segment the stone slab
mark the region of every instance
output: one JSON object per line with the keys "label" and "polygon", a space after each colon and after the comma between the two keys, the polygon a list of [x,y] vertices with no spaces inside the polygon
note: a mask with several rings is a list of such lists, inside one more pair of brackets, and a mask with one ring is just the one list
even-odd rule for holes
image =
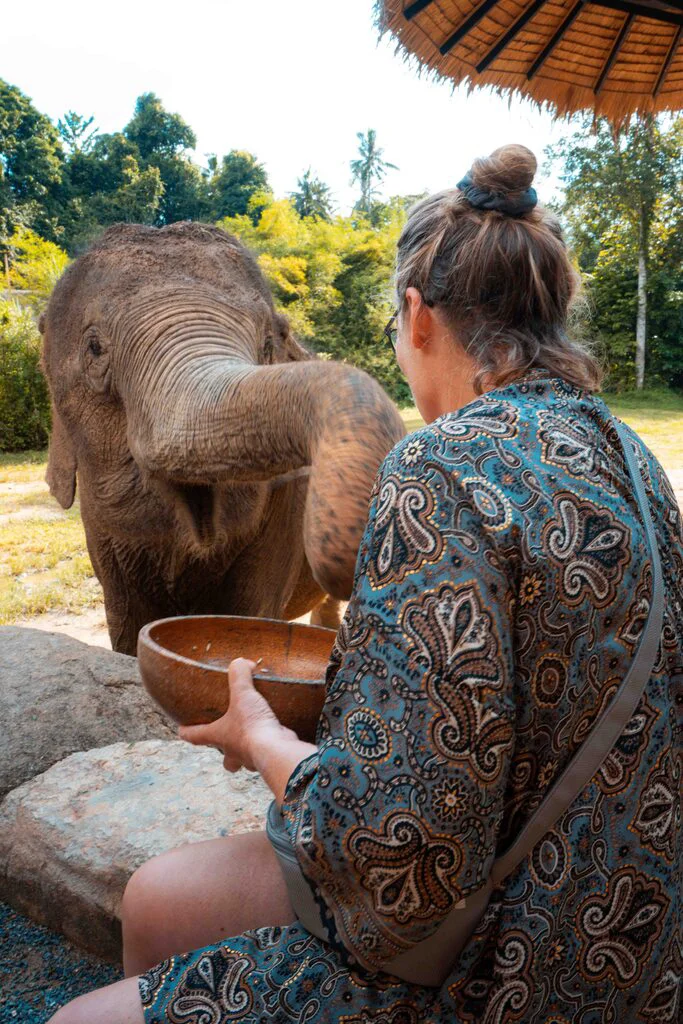
{"label": "stone slab", "polygon": [[179,741],[146,741],[134,743],[117,743],[100,749],[73,754],[9,794],[0,806],[0,898],[36,921],[62,933],[86,950],[113,961],[119,959],[121,947],[119,913],[124,888],[133,871],[151,857],[179,845],[263,828],[271,793],[257,775],[243,771],[232,775],[223,769],[221,755],[212,749],[195,748]]}
{"label": "stone slab", "polygon": [[122,740],[173,739],[177,733],[173,724],[143,689],[135,658],[86,644],[65,636],[22,627],[0,627],[0,720],[2,724],[2,740],[0,744],[0,797],[74,752],[100,747]]}

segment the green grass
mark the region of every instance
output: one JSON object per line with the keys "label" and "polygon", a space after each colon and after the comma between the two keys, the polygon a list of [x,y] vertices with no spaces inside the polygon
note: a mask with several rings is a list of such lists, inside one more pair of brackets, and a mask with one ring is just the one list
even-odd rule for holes
{"label": "green grass", "polygon": [[13,482],[24,483],[44,480],[46,470],[47,456],[46,451],[25,451],[27,452],[14,453],[0,452],[0,484]]}
{"label": "green grass", "polygon": [[635,391],[620,393],[612,393],[606,392],[602,396],[610,407],[620,416],[620,410],[627,410],[651,412],[655,413],[667,411],[683,413],[683,395],[669,389],[646,389],[639,392]]}
{"label": "green grass", "polygon": [[10,624],[18,620],[52,611],[77,613],[102,604],[102,593],[100,585],[94,576],[87,556],[77,555],[58,566],[54,572],[31,574],[7,580],[0,577],[0,625]]}
{"label": "green grass", "polygon": [[0,551],[0,579],[7,576],[18,576],[55,569],[59,563],[87,554],[84,531],[78,510],[76,509],[56,520],[40,518],[39,510],[34,518],[6,522],[2,527],[2,547]]}

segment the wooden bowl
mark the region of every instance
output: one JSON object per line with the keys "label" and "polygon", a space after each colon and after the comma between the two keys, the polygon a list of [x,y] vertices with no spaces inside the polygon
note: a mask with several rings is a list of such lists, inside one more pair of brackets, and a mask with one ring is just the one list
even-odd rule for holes
{"label": "wooden bowl", "polygon": [[324,698],[324,678],[335,636],[333,629],[270,619],[215,615],[167,618],[147,624],[139,633],[137,653],[143,684],[148,692],[177,723],[187,725],[211,722],[224,715],[229,703],[228,665],[234,658],[243,657],[256,661],[262,659],[254,674],[255,686],[268,702],[281,722],[296,732],[301,739],[313,741]]}

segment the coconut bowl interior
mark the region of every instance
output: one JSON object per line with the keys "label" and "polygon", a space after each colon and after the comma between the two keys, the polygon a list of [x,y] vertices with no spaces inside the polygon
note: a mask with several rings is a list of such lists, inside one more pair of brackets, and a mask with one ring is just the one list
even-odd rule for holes
{"label": "coconut bowl interior", "polygon": [[255,687],[266,699],[282,723],[295,731],[301,738],[312,742],[324,699],[324,679],[336,631],[321,627],[276,620],[233,616],[188,616],[157,620],[140,630],[137,652],[142,681],[147,691],[177,723],[187,725],[210,722],[223,715],[229,704],[228,666],[233,659],[243,657],[259,662],[254,674]]}

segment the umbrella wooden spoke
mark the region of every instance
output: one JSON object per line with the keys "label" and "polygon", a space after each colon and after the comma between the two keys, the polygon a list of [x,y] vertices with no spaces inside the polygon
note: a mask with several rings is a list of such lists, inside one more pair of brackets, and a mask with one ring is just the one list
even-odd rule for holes
{"label": "umbrella wooden spoke", "polygon": [[532,65],[527,73],[527,77],[530,81],[540,69],[547,58],[553,51],[582,9],[584,4],[585,0],[577,0],[547,44],[545,46]]}
{"label": "umbrella wooden spoke", "polygon": [[683,0],[481,0],[477,3],[467,0],[379,0],[380,25],[392,33],[404,51],[411,54],[441,77],[477,85],[490,85],[500,91],[517,91],[564,114],[590,108],[618,123],[637,111],[644,113],[680,109],[683,105]]}

